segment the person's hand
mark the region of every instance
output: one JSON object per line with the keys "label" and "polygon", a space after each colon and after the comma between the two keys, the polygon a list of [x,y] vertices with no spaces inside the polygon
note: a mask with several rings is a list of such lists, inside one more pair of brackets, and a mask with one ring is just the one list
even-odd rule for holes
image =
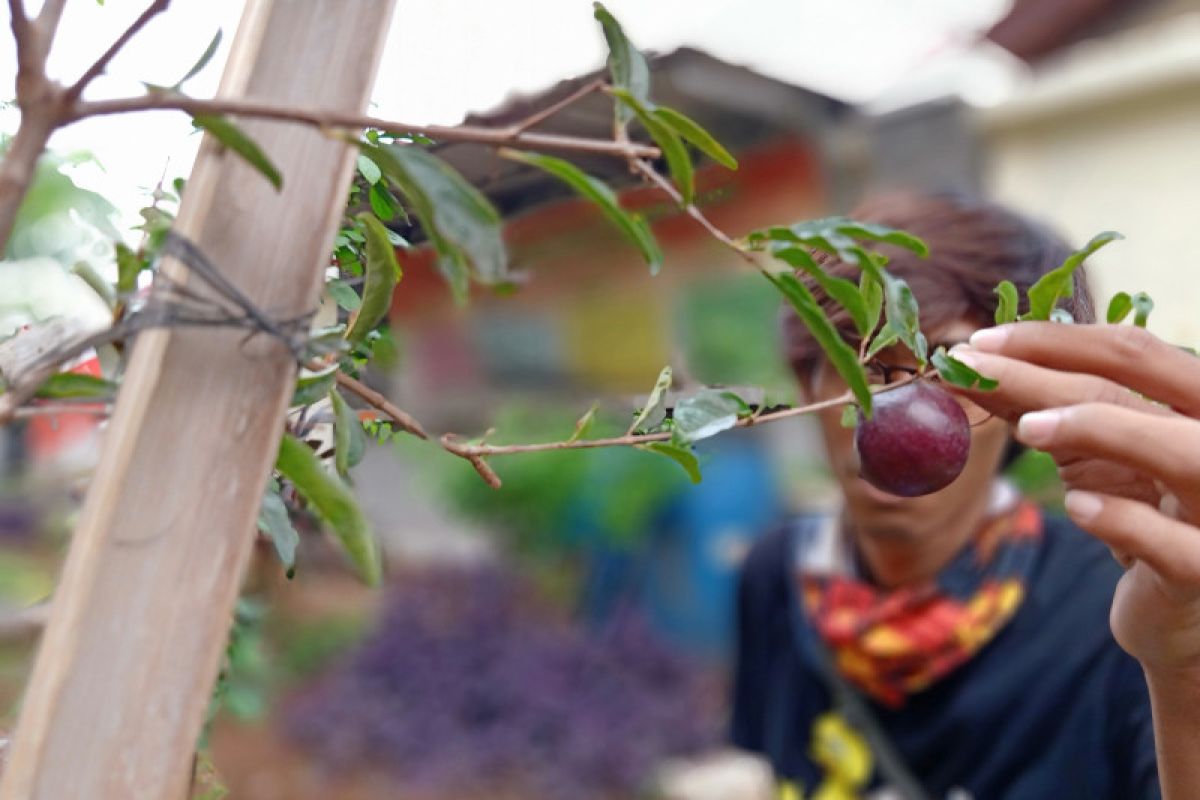
{"label": "person's hand", "polygon": [[1017,423],[1016,435],[1023,443],[1049,453],[1055,460],[1068,491],[1065,508],[1076,523],[1107,543],[1127,570],[1118,585],[1111,614],[1111,626],[1119,643],[1149,671],[1200,677],[1200,358],[1162,341],[1137,327],[1024,322],[981,331],[952,354],[1000,383],[993,392],[966,391],[972,400],[995,414]]}

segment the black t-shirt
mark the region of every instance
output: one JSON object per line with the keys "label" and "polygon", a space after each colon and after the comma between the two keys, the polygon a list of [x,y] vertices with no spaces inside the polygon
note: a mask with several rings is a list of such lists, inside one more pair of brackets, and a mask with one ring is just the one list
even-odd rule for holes
{"label": "black t-shirt", "polygon": [[[1006,627],[969,661],[893,710],[864,698],[878,725],[930,796],[987,800],[1090,800],[1159,798],[1149,699],[1140,666],[1117,646],[1108,626],[1109,607],[1121,570],[1104,546],[1062,518],[1047,518],[1042,542],[1023,603]],[[744,566],[738,591],[737,644],[732,736],[735,745],[767,756],[780,779],[795,780],[808,793],[828,776],[811,758],[813,721],[831,710],[830,692],[813,659],[811,639],[815,634],[802,615],[794,614],[794,524],[762,538],[751,551]]]}

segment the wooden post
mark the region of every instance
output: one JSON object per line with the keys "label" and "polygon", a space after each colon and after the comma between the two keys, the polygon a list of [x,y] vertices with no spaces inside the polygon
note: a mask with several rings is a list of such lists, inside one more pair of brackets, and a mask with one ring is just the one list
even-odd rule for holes
{"label": "wooden post", "polygon": [[[64,569],[27,692],[0,797],[6,800],[185,798],[194,750],[219,667],[233,609],[252,547],[256,515],[276,449],[296,367],[283,343],[261,334],[244,343],[244,331],[193,328],[147,331],[138,338]],[[303,125],[247,121],[241,124],[283,172],[282,193],[238,158],[207,138],[187,187],[177,226],[259,307],[280,318],[314,309],[354,161],[351,148]],[[249,0],[220,89],[220,95],[360,113],[365,109],[395,0]],[[188,272],[178,264],[164,266],[185,281]]]}

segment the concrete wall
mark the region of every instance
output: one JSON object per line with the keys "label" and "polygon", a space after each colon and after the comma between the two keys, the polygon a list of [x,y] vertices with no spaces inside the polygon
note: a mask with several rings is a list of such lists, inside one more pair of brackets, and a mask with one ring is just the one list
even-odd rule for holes
{"label": "concrete wall", "polygon": [[1150,329],[1179,344],[1200,345],[1200,97],[1200,14],[1184,14],[1101,40],[1083,43],[1058,63],[1043,68],[1016,100],[979,114],[980,131],[986,146],[985,185],[998,199],[1050,220],[1079,245],[1099,231],[1114,228],[1127,236],[1093,258],[1093,286],[1102,309],[1115,291],[1147,291],[1158,305],[1151,317]]}

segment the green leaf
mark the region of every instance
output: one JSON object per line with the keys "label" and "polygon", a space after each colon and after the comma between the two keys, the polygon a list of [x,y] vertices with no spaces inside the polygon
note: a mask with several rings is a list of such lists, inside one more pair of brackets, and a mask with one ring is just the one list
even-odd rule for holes
{"label": "green leaf", "polygon": [[765,277],[778,289],[791,304],[823,350],[832,364],[851,390],[866,416],[871,416],[872,399],[866,374],[857,357],[857,353],[842,338],[839,332],[824,313],[809,290],[794,276],[786,273],[775,275],[764,272]]}
{"label": "green leaf", "polygon": [[482,282],[490,284],[502,281],[507,275],[507,255],[502,236],[502,220],[490,201],[448,164],[420,147],[400,144],[378,145],[359,141],[358,145],[400,189],[439,256],[438,267],[460,302],[465,301],[471,273]]}
{"label": "green leaf", "polygon": [[179,90],[182,85],[197,74],[210,62],[216,51],[222,39],[222,31],[219,27],[213,38],[203,53],[194,65],[189,69],[187,73],[174,84],[173,90]]}
{"label": "green leaf", "polygon": [[741,408],[745,404],[729,392],[713,389],[704,389],[693,396],[679,401],[675,406],[673,412],[673,432],[675,440],[690,443],[709,437],[733,427],[740,416]]}
{"label": "green leaf", "polygon": [[303,442],[288,433],[281,440],[275,469],[295,486],[298,493],[305,498],[312,508],[332,529],[364,581],[370,585],[377,585],[381,577],[381,563],[379,551],[368,522],[349,488],[337,477],[327,472],[314,452]]}
{"label": "green leaf", "polygon": [[732,170],[736,170],[738,165],[736,159],[709,133],[692,119],[673,109],[660,106],[653,110],[653,114],[658,120],[667,125],[683,138],[715,161]]}
{"label": "green leaf", "polygon": [[665,366],[661,371],[645,403],[628,430],[632,433],[654,430],[666,417],[665,396],[671,385],[673,377],[671,366]]}
{"label": "green leaf", "polygon": [[628,91],[620,88],[614,88],[613,93],[620,102],[628,106],[662,151],[672,178],[679,190],[683,207],[691,205],[694,199],[694,172],[692,162],[680,136],[669,126],[653,115],[648,108]]}
{"label": "green leaf", "polygon": [[700,483],[702,479],[698,459],[689,449],[669,442],[654,442],[642,445],[637,445],[638,449],[659,453],[670,458],[678,463],[687,472],[688,476],[693,483]]}
{"label": "green leaf", "polygon": [[996,388],[999,384],[997,380],[983,376],[971,367],[948,354],[943,347],[938,347],[929,360],[938,371],[943,380],[950,384],[969,389],[976,388],[983,391],[990,391]]}
{"label": "green leaf", "polygon": [[115,246],[118,277],[116,288],[119,295],[124,296],[132,294],[137,288],[137,277],[146,266],[144,261],[132,250],[124,244],[118,242]]}
{"label": "green leaf", "polygon": [[50,376],[38,389],[35,396],[44,399],[103,398],[113,397],[118,387],[116,383],[97,376],[79,373],[61,372]]}
{"label": "green leaf", "polygon": [[535,166],[557,177],[583,196],[598,205],[603,212],[639,250],[650,267],[651,274],[657,274],[662,265],[663,255],[649,228],[643,219],[622,209],[614,192],[604,183],[584,173],[572,164],[560,158],[534,153],[502,149],[499,154],[506,158]]}
{"label": "green leaf", "polygon": [[347,477],[349,469],[360,462],[365,450],[365,434],[357,415],[341,395],[335,386],[329,392],[328,396],[334,412],[335,456],[335,468],[343,478]]}
{"label": "green leaf", "polygon": [[849,429],[853,429],[857,427],[858,417],[858,410],[856,406],[848,404],[843,406],[839,422],[841,427]]}
{"label": "green leaf", "polygon": [[225,117],[217,115],[199,114],[193,116],[193,123],[196,127],[207,131],[223,145],[239,155],[268,179],[278,192],[282,188],[282,177],[278,170],[259,146],[236,125]]}
{"label": "green leaf", "polygon": [[[614,86],[627,91],[634,97],[645,104],[649,104],[650,75],[648,66],[643,55],[628,39],[618,21],[600,2],[594,4],[594,18],[600,22],[609,49],[608,64]],[[615,110],[617,122],[624,125],[632,118],[631,110],[617,103]]]}
{"label": "green leaf", "polygon": [[302,370],[297,380],[290,406],[295,407],[311,405],[327,395],[335,383],[336,373],[339,369],[336,363],[316,373]]}
{"label": "green leaf", "polygon": [[1025,320],[1048,320],[1052,311],[1062,297],[1070,297],[1073,292],[1072,278],[1075,271],[1090,256],[1098,250],[1113,241],[1125,238],[1121,234],[1111,231],[1106,231],[1096,236],[1081,249],[1074,252],[1065,259],[1062,265],[1046,273],[1028,290],[1029,310],[1019,318]]}
{"label": "green leaf", "polygon": [[268,487],[263,496],[256,527],[270,538],[289,579],[294,576],[296,551],[299,544],[299,536],[292,524],[284,502],[277,488]]}
{"label": "green leaf", "polygon": [[377,184],[382,178],[382,172],[377,164],[364,154],[360,153],[357,157],[356,163],[358,172],[366,180],[368,184]]}
{"label": "green leaf", "polygon": [[1106,314],[1106,321],[1111,324],[1116,324],[1122,322],[1133,309],[1133,305],[1131,297],[1127,292],[1120,292],[1112,297],[1108,306]]}
{"label": "green leaf", "polygon": [[864,298],[855,284],[844,278],[829,275],[815,260],[807,250],[794,246],[784,245],[778,249],[772,249],[772,255],[790,265],[803,270],[814,278],[823,291],[837,302],[848,312],[860,336],[866,336],[874,327],[870,321],[870,312]]}
{"label": "green leaf", "polygon": [[385,318],[391,306],[394,290],[401,275],[394,248],[387,237],[385,226],[370,213],[362,212],[356,217],[362,225],[367,237],[366,275],[361,306],[346,336],[347,341],[357,344]]}
{"label": "green leaf", "polygon": [[1154,303],[1147,293],[1143,292],[1139,292],[1132,296],[1131,302],[1135,313],[1134,325],[1138,327],[1145,327],[1147,323],[1149,314],[1154,309]]}
{"label": "green leaf", "polygon": [[381,182],[372,184],[369,189],[368,194],[369,205],[376,215],[384,222],[392,221],[397,214],[398,203],[385,184]]}
{"label": "green leaf", "polygon": [[[747,238],[753,244],[769,241],[784,241],[800,243],[831,253],[847,263],[859,264],[861,256],[858,252],[860,240],[888,243],[908,250],[921,257],[928,256],[928,248],[922,240],[906,232],[882,225],[857,221],[846,217],[836,216],[805,221],[788,226],[776,226],[752,232]],[[859,265],[866,268],[871,265]]]}
{"label": "green leaf", "polygon": [[567,441],[570,442],[575,442],[586,436],[592,427],[594,422],[595,416],[599,407],[599,402],[595,401],[587,412],[576,421],[573,433]]}
{"label": "green leaf", "polygon": [[899,335],[895,329],[889,325],[885,325],[876,335],[866,352],[865,357],[867,361],[871,360],[881,351],[896,344],[900,339]]}
{"label": "green leaf", "polygon": [[874,332],[878,326],[881,316],[883,304],[883,284],[869,273],[865,271],[860,274],[859,283],[859,290],[867,310],[867,332]]}
{"label": "green leaf", "polygon": [[994,315],[995,324],[1004,324],[1013,322],[1017,318],[1019,298],[1015,285],[1010,280],[1003,280],[995,287],[994,292],[1000,300]]}
{"label": "green leaf", "polygon": [[331,279],[326,282],[325,287],[329,294],[339,307],[349,312],[357,311],[361,306],[361,298],[353,288],[345,281],[341,279]]}
{"label": "green leaf", "polygon": [[905,281],[885,272],[885,313],[888,325],[913,354],[922,368],[926,364],[928,355],[926,338],[920,329],[918,304],[910,288]]}

